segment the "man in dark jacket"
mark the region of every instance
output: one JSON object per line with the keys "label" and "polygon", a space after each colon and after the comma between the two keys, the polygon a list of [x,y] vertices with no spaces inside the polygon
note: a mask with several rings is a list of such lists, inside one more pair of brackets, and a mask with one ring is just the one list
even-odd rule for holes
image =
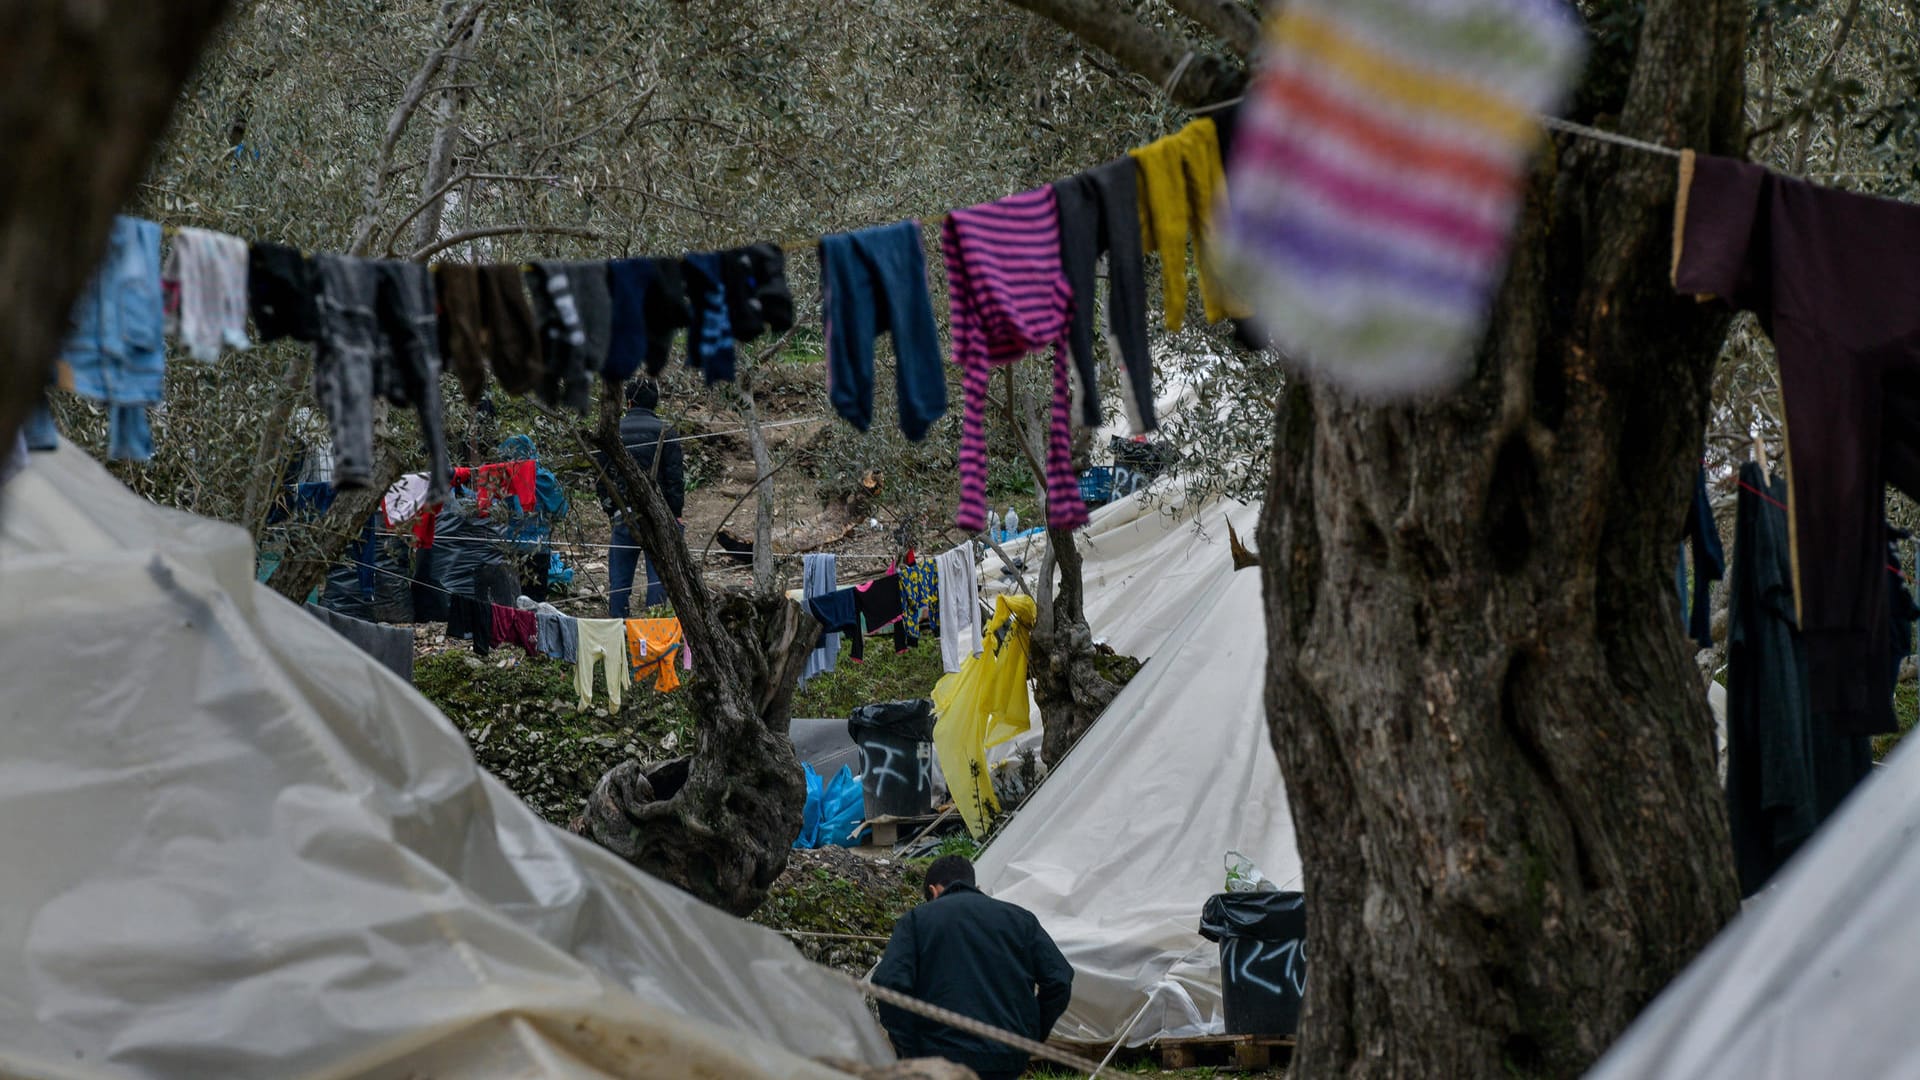
{"label": "man in dark jacket", "polygon": [[[925,887],[929,900],[901,917],[871,982],[1037,1041],[1044,1041],[1068,1006],[1074,971],[1033,914],[1017,906],[990,898],[975,888],[973,865],[963,857],[950,855],[938,858],[926,872]],[[1011,1080],[1024,1072],[1029,1055],[1003,1043],[965,1033],[882,1002],[879,1016],[901,1058],[940,1057],[971,1068],[984,1080]]]}
{"label": "man in dark jacket", "polygon": [[[654,476],[668,507],[677,519],[684,509],[684,475],[683,454],[674,431],[654,411],[658,403],[658,388],[654,380],[642,378],[629,383],[628,396],[629,409],[620,422],[620,436],[623,445],[641,470]],[[614,523],[609,556],[609,618],[629,617],[630,597],[642,552],[634,533],[623,520],[602,486],[602,501]],[[644,606],[651,607],[665,603],[665,591],[651,558],[647,560],[647,587]]]}

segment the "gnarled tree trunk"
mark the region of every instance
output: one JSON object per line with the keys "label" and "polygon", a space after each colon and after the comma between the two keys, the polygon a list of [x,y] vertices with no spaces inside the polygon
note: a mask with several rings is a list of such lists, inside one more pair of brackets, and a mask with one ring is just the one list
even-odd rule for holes
{"label": "gnarled tree trunk", "polygon": [[[1270,721],[1305,865],[1312,972],[1296,1067],[1309,1076],[1572,1075],[1582,1070],[1720,926],[1737,904],[1702,686],[1684,651],[1670,593],[1673,546],[1702,437],[1712,365],[1726,322],[1667,288],[1675,168],[1670,158],[1563,138],[1537,172],[1476,376],[1459,394],[1421,408],[1373,409],[1300,382],[1282,400],[1260,548],[1268,611]],[[1642,139],[1737,154],[1745,6],[1729,0],[1589,4],[1614,25],[1639,12],[1638,30],[1600,43],[1589,63],[1581,113]],[[1049,18],[1196,107],[1226,96],[1224,82],[1171,67],[1193,44],[1107,0],[1009,0]]]}
{"label": "gnarled tree trunk", "polygon": [[112,219],[134,188],[202,47],[226,10],[225,0],[189,0],[160,4],[145,0],[18,0],[0,6],[0,181],[0,465],[13,453],[16,433],[42,393],[59,344],[69,332],[72,304],[99,262]]}
{"label": "gnarled tree trunk", "polygon": [[695,750],[688,758],[648,770],[633,761],[612,769],[598,785],[581,824],[582,831],[646,871],[728,911],[744,915],[758,906],[786,864],[792,841],[801,830],[805,791],[800,765],[788,735],[792,694],[816,636],[817,624],[779,593],[712,597],[656,482],[636,464],[620,442],[617,388],[610,388],[603,399],[600,422],[591,439],[610,478],[608,489],[642,547],[658,569],[700,674],[688,687],[696,720]]}
{"label": "gnarled tree trunk", "polygon": [[[1714,764],[1712,723],[1674,611],[1671,565],[1689,480],[1697,469],[1713,366],[1726,320],[1667,287],[1676,168],[1669,158],[1563,137],[1537,171],[1476,375],[1458,395],[1418,408],[1364,408],[1330,390],[1296,381],[1282,402],[1260,546],[1268,609],[1270,721],[1305,865],[1312,964],[1298,1065],[1311,1076],[1570,1076],[1587,1066],[1735,911],[1737,896]],[[1595,70],[1630,70],[1619,128],[1662,144],[1737,152],[1744,6],[1731,0],[1651,0],[1636,42],[1594,60]]]}
{"label": "gnarled tree trunk", "polygon": [[[1050,767],[1056,765],[1102,715],[1124,684],[1110,680],[1098,667],[1098,655],[1084,611],[1083,561],[1071,531],[1049,528],[1049,566],[1043,566],[1040,575],[1040,613],[1030,643],[1030,675],[1034,683],[1034,695],[1043,719],[1042,760]],[[1059,565],[1059,583],[1052,582],[1051,563]]]}

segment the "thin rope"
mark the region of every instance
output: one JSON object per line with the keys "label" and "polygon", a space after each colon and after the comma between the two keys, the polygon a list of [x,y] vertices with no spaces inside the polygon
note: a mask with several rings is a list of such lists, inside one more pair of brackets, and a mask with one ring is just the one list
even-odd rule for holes
{"label": "thin rope", "polygon": [[[751,430],[745,427],[690,435],[678,436],[668,439],[654,440],[633,444],[623,444],[628,450],[665,444],[676,443],[747,433]],[[832,418],[823,414],[813,416],[763,423],[761,427],[763,431],[831,419]]]}
{"label": "thin rope", "polygon": [[[1680,157],[1680,151],[1671,147],[1638,139],[1549,115],[1538,117],[1544,126],[1566,133],[1659,155],[1676,158]],[[1190,115],[1198,115],[1225,110],[1245,101],[1245,96],[1241,95],[1188,110]]]}
{"label": "thin rope", "polygon": [[1030,1055],[1064,1065],[1092,1077],[1100,1075],[1101,1065],[1051,1046],[993,1026],[956,1012],[932,1005],[906,994],[857,978],[837,969],[821,965],[816,965],[834,977],[876,1000],[936,1021],[944,1025],[1025,1051]]}
{"label": "thin rope", "polygon": [[[618,545],[578,541],[450,536],[442,537],[436,536],[434,545],[463,543],[496,546],[525,546],[575,551],[645,550],[643,545]],[[891,559],[897,556],[884,552],[774,552],[773,557],[779,559],[799,558],[813,554],[835,554],[838,558],[855,559]],[[701,549],[688,549],[691,555],[726,555],[749,556],[751,551],[734,551],[724,548],[705,548]],[[376,535],[389,538],[402,538],[414,536],[411,531],[376,530]]]}
{"label": "thin rope", "polygon": [[1182,58],[1175,66],[1162,86],[1162,95],[1171,96],[1173,88],[1178,85],[1179,80],[1195,57],[1195,52],[1189,49]]}
{"label": "thin rope", "polygon": [[[1153,999],[1150,995],[1140,1007],[1115,1039],[1113,1044],[1099,1064],[1098,1068],[1103,1071],[1111,1062],[1125,1044],[1125,1040],[1135,1025],[1153,1003]],[[1097,1070],[1095,1076],[1099,1075]]]}
{"label": "thin rope", "polygon": [[1546,127],[1593,140],[1609,143],[1658,155],[1678,159],[1682,153],[1677,149],[1550,116],[1542,116],[1541,121]]}
{"label": "thin rope", "polygon": [[1190,115],[1198,115],[1225,110],[1239,104],[1244,101],[1244,94],[1213,103],[1197,107],[1187,110]]}

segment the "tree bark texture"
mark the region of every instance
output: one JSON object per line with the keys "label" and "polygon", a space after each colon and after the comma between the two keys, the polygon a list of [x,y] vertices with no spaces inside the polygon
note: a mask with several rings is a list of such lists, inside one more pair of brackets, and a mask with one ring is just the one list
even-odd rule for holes
{"label": "tree bark texture", "polygon": [[43,392],[59,345],[68,333],[73,303],[100,260],[113,215],[125,204],[169,118],[178,93],[227,6],[224,0],[181,0],[163,5],[145,0],[17,0],[0,7],[0,201],[0,464],[13,452],[16,433]]}
{"label": "tree bark texture", "polygon": [[[1676,170],[1672,159],[1563,137],[1537,168],[1475,375],[1459,394],[1413,408],[1371,408],[1295,379],[1278,409],[1273,467],[1260,538],[1269,640],[1268,714],[1304,860],[1312,969],[1297,1061],[1302,1076],[1573,1076],[1584,1069],[1738,907],[1714,762],[1712,721],[1674,609],[1671,568],[1690,481],[1698,467],[1714,362],[1727,320],[1667,286]],[[1745,7],[1733,0],[1649,0],[1619,110],[1621,131],[1668,145],[1738,153]]]}
{"label": "tree bark texture", "polygon": [[1171,7],[1192,19],[1201,27],[1218,38],[1234,55],[1243,60],[1249,59],[1258,48],[1261,30],[1259,19],[1251,9],[1239,0],[1168,0]]}
{"label": "tree bark texture", "polygon": [[328,509],[310,527],[296,528],[268,585],[293,603],[303,603],[311,591],[323,583],[328,573],[348,551],[349,545],[360,538],[368,518],[378,510],[386,492],[405,470],[405,464],[396,452],[393,438],[376,436],[370,484],[364,488],[339,491]]}
{"label": "tree bark texture", "polygon": [[[1042,16],[1086,42],[1102,49],[1124,66],[1163,87],[1175,104],[1190,108],[1217,103],[1239,94],[1246,84],[1246,72],[1220,48],[1210,43],[1195,42],[1179,34],[1146,25],[1133,14],[1131,5],[1105,0],[1008,0],[1012,4]],[[1182,0],[1176,6],[1192,14],[1221,5],[1210,0]],[[1224,22],[1226,15],[1214,15]]]}
{"label": "tree bark texture", "polygon": [[1034,682],[1034,695],[1044,721],[1041,758],[1051,769],[1098,720],[1122,687],[1098,670],[1097,652],[1084,611],[1083,560],[1071,531],[1048,528],[1051,560],[1060,568],[1058,584],[1052,584],[1048,567],[1041,568],[1041,600],[1048,612],[1040,617],[1030,642],[1030,674]]}
{"label": "tree bark texture", "polygon": [[582,826],[587,835],[648,872],[732,913],[744,915],[756,908],[786,864],[791,843],[801,829],[805,792],[801,768],[788,734],[792,695],[817,635],[817,624],[781,594],[729,594],[713,597],[656,482],[638,466],[619,441],[618,388],[608,388],[591,442],[604,460],[613,499],[660,574],[695,661],[697,677],[687,684],[696,721],[695,748],[684,764],[647,770],[632,762],[615,768],[600,782]]}

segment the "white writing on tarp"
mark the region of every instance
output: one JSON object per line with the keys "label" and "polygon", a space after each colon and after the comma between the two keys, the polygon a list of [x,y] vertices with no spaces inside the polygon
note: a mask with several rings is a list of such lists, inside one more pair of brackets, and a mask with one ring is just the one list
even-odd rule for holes
{"label": "white writing on tarp", "polygon": [[1111,497],[1116,500],[1133,493],[1148,483],[1151,477],[1142,472],[1138,472],[1123,466],[1115,466],[1113,472],[1113,486]]}

